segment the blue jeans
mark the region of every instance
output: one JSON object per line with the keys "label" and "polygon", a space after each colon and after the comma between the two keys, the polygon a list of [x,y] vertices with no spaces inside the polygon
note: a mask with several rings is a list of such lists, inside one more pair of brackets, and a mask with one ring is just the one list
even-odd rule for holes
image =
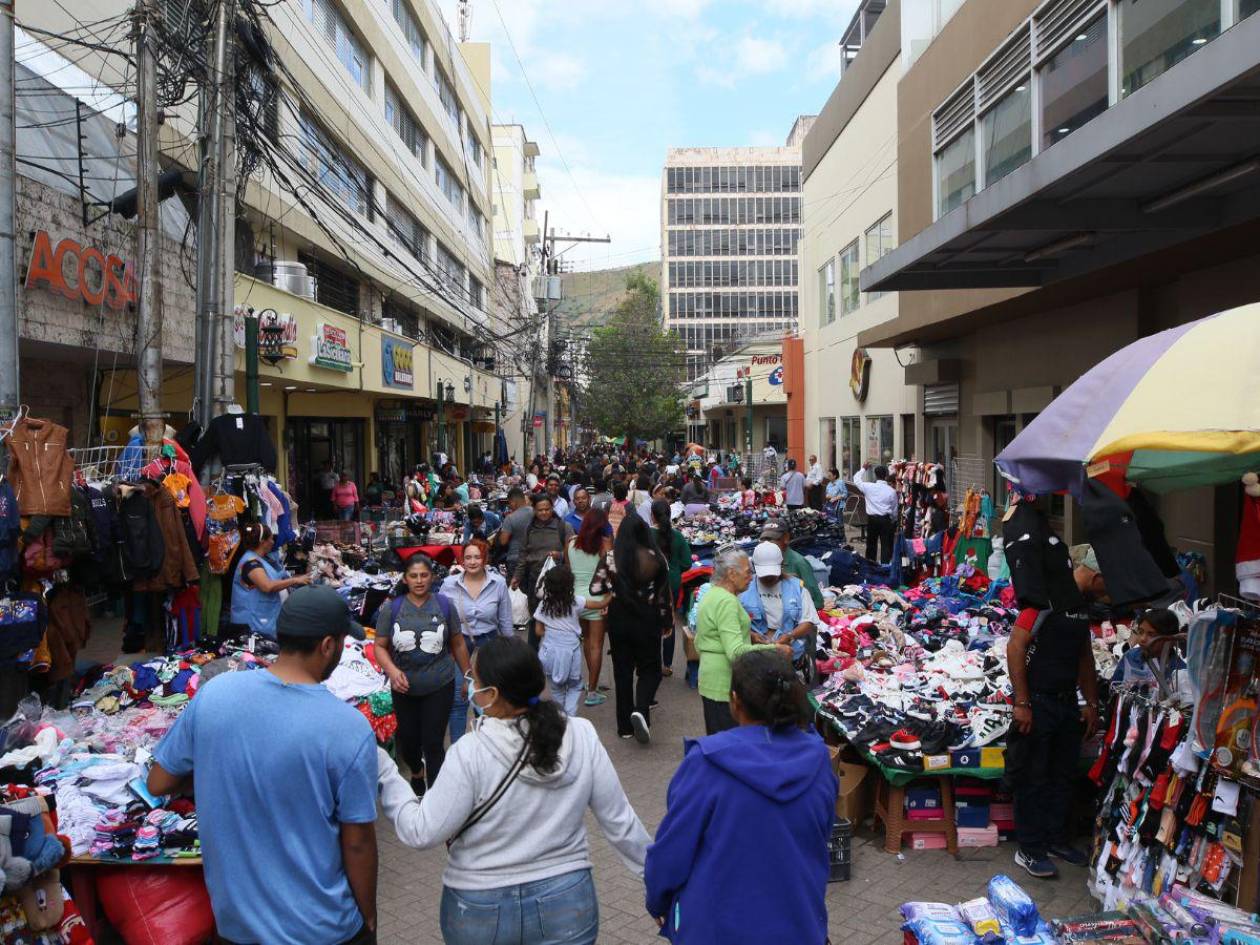
{"label": "blue jeans", "polygon": [[456,890],[444,886],[439,920],[445,945],[595,945],[598,933],[598,904],[590,869],[586,869],[535,882],[487,890]]}
{"label": "blue jeans", "polygon": [[348,506],[346,507],[337,509],[337,516],[340,521],[352,521],[354,517],[355,507],[353,506]]}
{"label": "blue jeans", "polygon": [[[463,675],[457,675],[454,684],[454,700],[449,718],[449,738],[452,745],[466,733],[469,707],[467,695],[467,685]],[[464,637],[470,659],[479,646],[498,636],[498,633],[492,632],[470,638],[466,633]]]}

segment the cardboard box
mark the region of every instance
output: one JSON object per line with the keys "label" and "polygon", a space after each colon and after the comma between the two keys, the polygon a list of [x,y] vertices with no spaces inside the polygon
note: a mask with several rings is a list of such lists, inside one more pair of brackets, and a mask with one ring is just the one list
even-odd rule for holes
{"label": "cardboard box", "polygon": [[998,831],[996,827],[990,826],[981,828],[967,827],[960,826],[957,831],[958,843],[960,848],[994,847],[998,845]]}
{"label": "cardboard box", "polygon": [[943,833],[931,832],[912,832],[910,836],[910,845],[913,850],[947,849],[947,839]]}
{"label": "cardboard box", "polygon": [[961,828],[987,828],[990,823],[990,809],[988,805],[970,804],[966,805],[956,805],[955,810],[955,817],[956,825]]}
{"label": "cardboard box", "polygon": [[990,812],[992,821],[1008,821],[1013,822],[1014,818],[1013,807],[1015,806],[1010,802],[996,802],[991,805]]}
{"label": "cardboard box", "polygon": [[905,794],[905,805],[907,810],[932,809],[938,809],[941,805],[941,797],[939,789],[932,787],[926,788],[909,788]]}
{"label": "cardboard box", "polygon": [[984,747],[980,749],[980,765],[983,768],[998,769],[1005,769],[1005,749],[1001,747]]}
{"label": "cardboard box", "polygon": [[836,815],[846,819],[856,826],[864,822],[873,813],[873,801],[872,786],[874,782],[870,770],[866,765],[846,760],[842,749],[836,746],[829,746],[833,768],[839,780],[839,790],[836,802]]}
{"label": "cardboard box", "polygon": [[951,764],[950,754],[926,755],[923,757],[924,767],[925,771],[941,770],[949,768]]}
{"label": "cardboard box", "polygon": [[933,809],[922,808],[918,809],[906,810],[905,815],[906,819],[910,821],[939,821],[943,819],[943,812],[939,809]]}
{"label": "cardboard box", "polygon": [[977,749],[962,749],[951,751],[951,757],[952,767],[957,768],[979,768],[981,759],[981,751]]}

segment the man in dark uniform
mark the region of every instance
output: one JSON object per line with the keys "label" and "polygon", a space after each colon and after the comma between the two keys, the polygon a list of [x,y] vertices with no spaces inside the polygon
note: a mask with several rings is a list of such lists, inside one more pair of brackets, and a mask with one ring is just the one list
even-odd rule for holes
{"label": "man in dark uniform", "polygon": [[[1091,737],[1097,725],[1097,679],[1092,650],[1090,621],[1084,607],[1066,610],[1023,609],[1012,629],[1007,651],[1014,701],[1012,725],[1008,735],[1007,776],[1013,788],[1016,832],[1019,847],[1014,860],[1035,878],[1055,878],[1059,873],[1051,857],[1082,867],[1089,862],[1086,854],[1070,845],[1068,831],[1072,789],[1083,738]],[[1086,601],[1100,600],[1107,593],[1094,551],[1086,544],[1072,548],[1073,580]],[[1085,702],[1080,706],[1078,689]]]}

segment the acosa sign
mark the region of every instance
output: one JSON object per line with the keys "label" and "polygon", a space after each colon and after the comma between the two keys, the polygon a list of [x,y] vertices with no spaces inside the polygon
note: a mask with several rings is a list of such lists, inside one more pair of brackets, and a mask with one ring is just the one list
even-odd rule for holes
{"label": "acosa sign", "polygon": [[137,282],[132,265],[116,255],[106,253],[94,247],[85,247],[70,238],[59,240],[54,246],[47,231],[36,231],[25,283],[27,289],[44,287],[72,301],[82,301],[91,305],[103,304],[117,311],[137,302]]}

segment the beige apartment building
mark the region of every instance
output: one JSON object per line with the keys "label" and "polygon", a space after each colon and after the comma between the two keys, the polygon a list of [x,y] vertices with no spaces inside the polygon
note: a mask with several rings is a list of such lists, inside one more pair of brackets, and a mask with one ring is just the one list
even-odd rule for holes
{"label": "beige apartment building", "polygon": [[[924,455],[919,389],[908,385],[894,350],[859,344],[859,333],[897,318],[899,293],[861,292],[859,272],[894,248],[898,231],[897,136],[897,86],[900,75],[901,3],[897,0],[863,0],[841,42],[846,54],[843,75],[803,143],[802,295],[800,331],[804,358],[804,454],[816,453],[825,467],[837,467],[847,479],[863,464]],[[956,404],[929,399],[929,431],[955,419]],[[925,455],[933,457],[930,441]]]}
{"label": "beige apartment building", "polygon": [[[1256,0],[965,0],[929,22],[902,17],[903,75],[897,85],[897,247],[863,266],[861,290],[899,293],[896,317],[861,330],[858,343],[901,353],[907,382],[924,389],[953,386],[959,407],[955,452],[987,463],[1073,380],[1120,348],[1152,333],[1260,299],[1260,178],[1254,159],[1260,138],[1260,5]],[[1158,506],[1173,545],[1207,556],[1210,587],[1229,589],[1239,513],[1237,487],[1224,486],[1158,496]],[[1071,499],[1048,499],[1068,541],[1081,534],[1079,510]],[[1195,396],[1193,391],[1168,391],[1169,398]]]}
{"label": "beige apartment building", "polygon": [[[277,58],[278,93],[258,129],[280,172],[264,168],[246,184],[236,230],[235,305],[239,319],[248,310],[271,310],[293,341],[292,356],[262,367],[262,408],[281,457],[281,474],[302,501],[324,461],[348,470],[361,484],[373,470],[392,481],[440,447],[461,466],[488,447],[502,384],[494,372],[496,328],[488,296],[493,281],[489,48],[480,44],[457,45],[434,0],[296,0],[268,6],[267,38]],[[196,176],[196,95],[189,102],[167,109],[161,131],[161,164]],[[157,6],[168,42],[202,42],[190,0],[163,0]],[[55,32],[76,30],[75,7],[21,0],[16,11],[21,21]],[[187,412],[193,387],[187,365],[170,360],[162,398],[167,411]],[[76,49],[73,56],[84,71],[119,89],[132,83],[118,68],[122,58]],[[109,409],[120,417],[135,411],[134,377],[119,371]],[[103,0],[90,10],[93,21],[127,13],[131,3]],[[193,321],[194,311],[167,303],[163,318]],[[238,350],[238,400],[244,397],[244,353]],[[113,34],[115,46],[130,49],[126,30]],[[166,279],[186,278],[168,263]]]}

